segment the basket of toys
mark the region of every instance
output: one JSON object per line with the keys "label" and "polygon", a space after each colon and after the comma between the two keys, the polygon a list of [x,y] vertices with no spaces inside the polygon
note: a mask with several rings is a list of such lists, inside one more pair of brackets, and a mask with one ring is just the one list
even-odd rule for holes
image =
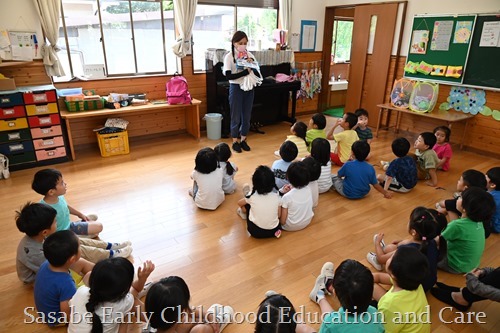
{"label": "basket of toys", "polygon": [[420,81],[415,84],[413,90],[411,94],[409,103],[409,107],[412,111],[417,112],[424,113],[431,112],[435,106],[437,100],[439,89],[439,84],[428,82]]}

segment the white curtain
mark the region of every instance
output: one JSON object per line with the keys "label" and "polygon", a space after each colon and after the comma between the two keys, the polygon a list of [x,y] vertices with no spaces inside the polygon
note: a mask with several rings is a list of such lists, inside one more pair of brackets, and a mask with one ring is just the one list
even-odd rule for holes
{"label": "white curtain", "polygon": [[61,0],[32,0],[38,13],[41,23],[43,31],[50,44],[44,43],[41,48],[41,52],[47,75],[60,77],[65,75],[64,70],[59,60],[57,53],[59,50],[57,43],[59,36],[59,24],[61,8]]}
{"label": "white curtain", "polygon": [[286,44],[289,45],[288,41],[288,37],[290,33],[291,25],[292,4],[292,0],[279,0],[279,10],[280,18],[283,30],[288,30]]}
{"label": "white curtain", "polygon": [[191,49],[190,45],[191,41],[191,37],[192,29],[194,24],[197,2],[197,0],[174,0],[174,9],[175,25],[179,33],[178,37],[176,41],[172,47],[174,53],[180,58],[185,57]]}

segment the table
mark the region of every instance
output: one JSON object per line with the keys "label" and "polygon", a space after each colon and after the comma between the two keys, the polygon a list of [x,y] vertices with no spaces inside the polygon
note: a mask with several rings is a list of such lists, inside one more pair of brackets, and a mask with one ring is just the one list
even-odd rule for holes
{"label": "table", "polygon": [[[475,115],[456,111],[452,110],[447,111],[443,110],[435,109],[431,112],[427,113],[423,113],[415,112],[411,110],[407,109],[403,109],[395,107],[388,103],[384,104],[378,104],[379,110],[377,125],[375,136],[378,137],[378,133],[381,126],[382,116],[383,112],[386,111],[389,113],[392,111],[396,112],[395,132],[398,133],[401,119],[401,114],[404,113],[419,117],[429,118],[444,121],[446,122],[448,127],[451,129],[453,123],[458,122],[465,121],[465,126],[462,137],[460,141],[460,149],[462,149],[467,127],[468,120]],[[391,126],[386,126],[387,131]]]}
{"label": "table", "polygon": [[[123,107],[119,109],[105,109],[89,111],[75,112],[70,112],[66,110],[61,110],[61,116],[65,121],[69,145],[71,152],[72,159],[76,160],[76,155],[74,147],[72,131],[72,124],[84,122],[95,118],[118,117],[130,118],[135,127],[135,131],[129,131],[129,137],[165,132],[169,130],[166,126],[151,126],[159,121],[159,115],[166,114],[170,111],[184,109],[185,118],[184,125],[187,132],[192,135],[195,139],[199,140],[201,136],[200,131],[200,127],[199,106],[202,102],[192,98],[192,104],[186,104],[173,105],[165,104],[151,104]],[[131,119],[140,119],[140,121],[135,121]]]}

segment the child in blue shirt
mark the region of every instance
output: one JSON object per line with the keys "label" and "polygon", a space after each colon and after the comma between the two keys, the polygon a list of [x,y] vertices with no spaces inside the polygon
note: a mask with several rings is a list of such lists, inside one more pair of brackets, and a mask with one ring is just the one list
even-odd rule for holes
{"label": "child in blue shirt", "polygon": [[338,193],[347,198],[352,199],[357,199],[362,198],[369,193],[371,184],[377,191],[383,194],[385,198],[390,199],[392,196],[391,192],[384,189],[378,182],[373,166],[365,161],[370,152],[370,145],[365,141],[361,141],[357,140],[352,146],[352,152],[355,158],[353,161],[348,161],[339,169],[338,174],[332,177],[333,187]]}
{"label": "child in blue shirt", "polygon": [[487,188],[489,192],[493,197],[496,207],[495,212],[492,218],[491,225],[493,233],[500,233],[500,167],[495,167],[490,169],[486,172]]}
{"label": "child in blue shirt", "polygon": [[417,184],[417,167],[413,158],[407,155],[410,148],[410,142],[404,138],[396,138],[392,143],[392,151],[397,157],[388,166],[385,175],[380,174],[376,177],[386,191],[389,190],[405,193],[410,191]]}
{"label": "child in blue shirt", "polygon": [[43,251],[47,260],[42,265],[37,273],[34,288],[34,294],[35,304],[39,315],[43,317],[43,321],[50,326],[55,326],[67,323],[70,315],[70,310],[69,301],[75,293],[77,288],[71,274],[70,270],[82,276],[85,283],[88,283],[88,279],[93,265],[85,261],[80,260],[79,240],[75,233],[69,230],[63,230],[54,233],[48,237],[43,244]]}
{"label": "child in blue shirt", "polygon": [[298,153],[298,149],[295,143],[287,140],[288,141],[283,142],[280,148],[279,152],[281,159],[274,161],[271,168],[274,174],[276,186],[280,189],[285,185],[287,185],[290,183],[286,177],[287,170],[290,165],[297,157]]}

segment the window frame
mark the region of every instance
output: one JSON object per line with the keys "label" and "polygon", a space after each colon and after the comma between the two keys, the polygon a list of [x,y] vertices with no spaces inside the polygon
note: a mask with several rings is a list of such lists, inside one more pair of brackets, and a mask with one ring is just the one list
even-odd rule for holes
{"label": "window frame", "polygon": [[[174,70],[168,71],[167,54],[164,8],[163,0],[118,0],[128,3],[129,9],[128,14],[130,18],[130,26],[131,38],[134,61],[134,66],[135,72],[129,73],[109,74],[108,66],[108,62],[113,60],[108,58],[106,50],[106,39],[104,33],[103,23],[101,13],[101,0],[93,0],[97,6],[97,10],[99,22],[100,40],[103,56],[104,66],[106,73],[105,78],[87,79],[90,81],[123,78],[131,78],[164,75],[172,75],[175,73],[182,73],[182,68],[180,60],[176,59]],[[135,38],[134,23],[134,13],[131,6],[132,2],[159,3],[160,9],[160,13],[163,53],[163,65],[165,70],[161,71],[147,72],[140,72],[139,69],[137,49],[137,42]],[[65,17],[63,0],[61,0],[61,15],[60,19],[63,24],[59,27],[64,29],[64,41],[65,45],[61,48],[65,51],[64,56],[68,59],[70,73],[65,74],[75,79],[75,73],[70,53],[83,52],[78,50],[72,50],[68,38],[68,31]],[[174,41],[176,37],[175,34],[177,29],[174,22]],[[71,78],[69,81],[64,80],[56,81],[57,83],[68,82],[72,80]],[[173,11],[172,20],[175,20],[175,12]]]}
{"label": "window frame", "polygon": [[[338,64],[346,63],[350,63],[351,59],[343,61],[344,62],[336,62],[335,60],[337,52],[337,43],[338,23],[339,21],[348,22],[352,22],[354,25],[354,18],[346,17],[335,17],[334,19],[333,26],[334,32],[332,38],[332,46],[333,50],[331,54],[333,57],[333,63],[335,64],[340,63]],[[353,30],[351,33],[351,53],[352,51],[352,40],[353,36],[352,35]]]}

